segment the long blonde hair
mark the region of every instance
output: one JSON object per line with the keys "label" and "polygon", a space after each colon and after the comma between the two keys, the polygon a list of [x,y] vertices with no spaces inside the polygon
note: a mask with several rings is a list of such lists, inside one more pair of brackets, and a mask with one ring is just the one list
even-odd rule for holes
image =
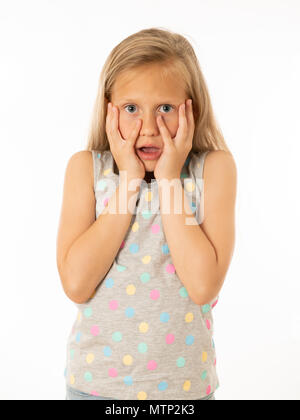
{"label": "long blonde hair", "polygon": [[193,103],[195,130],[191,152],[203,152],[209,150],[224,150],[231,153],[225,142],[224,138],[214,116],[210,96],[198,60],[191,44],[184,36],[162,28],[149,28],[130,35],[114,47],[106,60],[100,75],[97,97],[95,101],[91,119],[86,150],[110,150],[105,128],[106,122],[107,105],[111,98],[112,88],[118,76],[122,73],[148,64],[161,63],[163,75],[167,76],[168,72],[177,72],[185,87],[187,96],[192,99]]}

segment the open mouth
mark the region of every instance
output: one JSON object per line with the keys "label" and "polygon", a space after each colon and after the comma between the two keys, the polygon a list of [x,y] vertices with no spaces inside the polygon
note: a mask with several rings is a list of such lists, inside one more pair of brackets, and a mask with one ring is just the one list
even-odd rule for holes
{"label": "open mouth", "polygon": [[160,148],[152,147],[142,147],[137,149],[137,152],[140,157],[145,160],[153,160],[158,158],[161,153],[161,149]]}

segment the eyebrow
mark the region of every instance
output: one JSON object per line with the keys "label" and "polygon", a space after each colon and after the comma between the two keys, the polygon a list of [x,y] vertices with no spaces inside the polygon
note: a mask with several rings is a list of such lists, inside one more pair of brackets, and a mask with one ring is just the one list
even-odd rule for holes
{"label": "eyebrow", "polygon": [[[159,103],[155,104],[155,106],[160,104],[163,103],[165,104],[170,103],[177,103],[178,101],[179,100],[172,99],[170,100],[161,100]],[[138,100],[134,99],[126,98],[122,98],[118,101],[121,102],[138,102]]]}

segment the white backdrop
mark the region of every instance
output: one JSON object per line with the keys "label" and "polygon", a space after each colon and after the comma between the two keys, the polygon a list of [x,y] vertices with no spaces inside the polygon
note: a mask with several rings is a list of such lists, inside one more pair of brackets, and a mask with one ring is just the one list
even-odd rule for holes
{"label": "white backdrop", "polygon": [[234,255],[217,305],[214,310],[217,363],[220,386],[216,393],[216,400],[255,400],[300,399],[299,227],[299,148],[300,2],[296,0],[228,0],[149,1],[43,0],[0,0],[0,64],[1,212],[0,399],[65,399],[64,371],[67,339],[77,313],[76,307],[63,292],[56,264],[56,238],[61,207],[64,173],[69,156],[85,147],[89,121],[102,66],[111,49],[128,35],[148,27],[164,27],[180,33],[190,40],[198,56],[211,96],[216,116],[235,159],[238,170],[238,194],[236,208],[236,239]]}

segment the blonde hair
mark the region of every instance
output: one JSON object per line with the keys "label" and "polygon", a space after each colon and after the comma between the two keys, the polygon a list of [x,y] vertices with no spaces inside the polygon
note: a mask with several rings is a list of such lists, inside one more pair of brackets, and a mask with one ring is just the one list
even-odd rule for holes
{"label": "blonde hair", "polygon": [[107,105],[111,98],[112,88],[117,78],[121,73],[149,64],[161,63],[163,76],[167,76],[168,72],[176,71],[185,87],[187,96],[192,99],[193,103],[195,129],[191,152],[203,152],[209,150],[224,150],[230,153],[223,136],[214,116],[209,92],[196,55],[190,43],[184,36],[162,28],[148,28],[140,31],[129,36],[114,47],[106,60],[100,75],[97,97],[95,101],[91,119],[86,150],[110,150],[109,144],[106,133],[106,121]]}

